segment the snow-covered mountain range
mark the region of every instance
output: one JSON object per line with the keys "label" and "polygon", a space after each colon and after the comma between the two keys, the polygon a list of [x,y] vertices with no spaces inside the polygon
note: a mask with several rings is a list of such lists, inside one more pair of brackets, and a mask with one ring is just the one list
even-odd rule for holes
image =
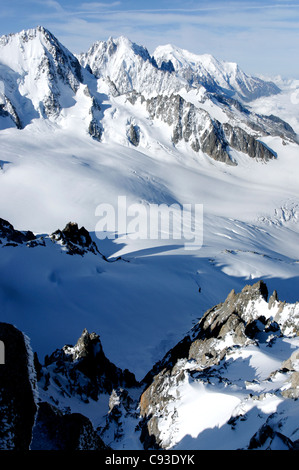
{"label": "snow-covered mountain range", "polygon": [[[37,448],[72,446],[124,449],[165,448],[202,448],[221,445],[225,448],[293,448],[297,446],[296,408],[298,367],[296,363],[299,265],[298,240],[299,197],[298,193],[299,141],[298,81],[263,80],[246,74],[234,63],[223,62],[207,54],[196,55],[171,45],[157,47],[153,54],[123,36],[97,42],[85,53],[73,55],[44,27],[0,37],[0,129],[1,149],[0,172],[0,282],[1,338],[9,358],[9,335],[25,333],[25,344],[30,356],[23,370],[35,392],[29,396],[31,416],[23,419],[19,410],[11,409],[11,422],[2,416],[1,447],[13,448],[20,432],[11,427],[14,420],[27,421],[28,439],[16,445]],[[185,241],[159,225],[156,236],[132,236],[129,229],[146,226],[151,207],[179,207],[202,205],[204,218],[192,221],[194,232],[203,234],[199,244],[186,248]],[[99,231],[100,204],[131,219],[134,209],[144,209],[133,225],[117,225],[114,231]],[[71,425],[79,431],[70,444],[63,439]],[[61,433],[55,442],[50,439],[50,426],[58,426]],[[286,303],[265,294],[265,289],[277,293]],[[7,374],[2,364],[3,382],[12,380]],[[183,220],[182,225],[187,231],[189,221]],[[2,412],[8,406],[3,397]]]}

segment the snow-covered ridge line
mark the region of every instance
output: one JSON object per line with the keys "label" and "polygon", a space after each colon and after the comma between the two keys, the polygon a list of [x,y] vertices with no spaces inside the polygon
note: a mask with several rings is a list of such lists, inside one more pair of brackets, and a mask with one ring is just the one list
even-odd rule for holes
{"label": "snow-covered ridge line", "polygon": [[[278,93],[278,88],[274,88],[267,82],[247,76],[235,66],[225,64],[209,56],[191,56],[185,51],[173,48],[177,59],[174,68],[172,55],[165,57],[160,50],[159,65],[143,46],[138,46],[125,37],[96,42],[87,53],[75,57],[44,27],[21,32],[0,38],[0,129],[15,127],[21,129],[38,120],[46,120],[61,128],[69,128],[75,125],[96,141],[103,142],[110,133],[109,110],[113,107],[126,113],[128,124],[141,111],[143,123],[124,128],[121,140],[138,147],[141,134],[147,133],[148,127],[153,124],[159,129],[161,121],[167,123],[172,134],[168,144],[170,148],[184,140],[196,154],[200,150],[211,158],[230,165],[236,163],[230,152],[229,147],[263,161],[276,157],[276,153],[259,140],[268,135],[277,135],[288,142],[297,142],[297,137],[289,124],[274,116],[262,116],[251,112],[237,100],[248,101],[249,97],[265,96]],[[128,103],[139,105],[131,110]],[[138,104],[134,96],[141,97]],[[117,131],[122,132],[119,125]]]}
{"label": "snow-covered ridge line", "polygon": [[124,36],[116,38],[111,37],[106,41],[99,41],[93,44],[87,52],[76,56],[84,67],[88,66],[97,77],[109,77],[115,84],[120,93],[123,93],[134,90],[150,95],[169,92],[169,85],[173,91],[183,87],[196,89],[203,86],[209,91],[217,92],[248,101],[259,97],[279,93],[280,89],[274,83],[261,80],[260,78],[248,76],[236,64],[217,60],[209,54],[197,55],[171,45],[160,46],[156,49],[151,57],[147,49],[134,43]]}
{"label": "snow-covered ridge line", "polygon": [[215,89],[243,100],[248,101],[255,99],[261,96],[267,96],[281,92],[279,87],[271,81],[264,81],[259,78],[250,76],[243,72],[239,67],[237,63],[221,61],[209,54],[198,55],[172,45],[166,45],[157,47],[153,55],[158,65],[168,62],[172,64],[174,69],[180,77],[188,80],[191,86],[204,85],[208,91],[215,91]]}

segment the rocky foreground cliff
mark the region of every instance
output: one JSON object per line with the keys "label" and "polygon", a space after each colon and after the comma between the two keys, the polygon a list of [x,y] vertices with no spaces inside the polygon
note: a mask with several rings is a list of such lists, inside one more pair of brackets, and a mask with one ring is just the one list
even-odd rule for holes
{"label": "rocky foreground cliff", "polygon": [[299,395],[299,303],[289,304],[279,300],[276,290],[269,296],[266,284],[260,281],[246,287],[239,293],[232,291],[224,302],[211,308],[178,344],[171,349],[148,373],[140,383],[130,371],[120,369],[106,357],[98,334],[84,330],[75,345],[67,345],[45,357],[43,363],[31,349],[29,339],[14,326],[6,323],[0,323],[0,339],[5,346],[5,363],[0,365],[1,382],[0,407],[1,430],[0,449],[65,450],[151,449],[282,449],[286,450],[297,449],[299,436],[297,399]]}

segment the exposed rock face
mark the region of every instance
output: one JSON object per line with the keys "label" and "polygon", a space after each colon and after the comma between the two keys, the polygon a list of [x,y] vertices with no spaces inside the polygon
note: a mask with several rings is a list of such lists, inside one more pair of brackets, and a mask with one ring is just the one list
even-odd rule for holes
{"label": "exposed rock face", "polygon": [[92,240],[88,231],[83,227],[79,228],[77,223],[69,222],[63,230],[58,230],[52,233],[50,236],[51,239],[56,242],[60,242],[67,249],[67,253],[72,255],[74,254],[78,254],[82,255],[88,252],[91,252],[95,254],[99,252],[96,245]]}
{"label": "exposed rock face", "polygon": [[245,287],[240,294],[236,294],[233,290],[228,296],[224,303],[218,305],[207,311],[199,322],[192,330],[192,335],[188,335],[181,340],[174,348],[170,350],[160,362],[158,362],[145,378],[144,381],[149,382],[159,371],[168,370],[175,366],[178,360],[186,358],[195,360],[200,367],[207,367],[215,363],[215,361],[219,363],[225,354],[225,348],[221,350],[213,348],[219,340],[221,340],[228,334],[232,336],[233,344],[243,345],[251,341],[251,327],[254,320],[250,321],[250,317],[244,320],[244,313],[249,302],[258,299],[261,295],[265,300],[268,294],[267,287],[262,281],[252,286]]}
{"label": "exposed rock face", "polygon": [[102,130],[98,123],[96,119],[93,118],[90,123],[88,128],[88,132],[92,138],[100,142],[102,137]]}
{"label": "exposed rock face", "polygon": [[123,371],[112,363],[106,358],[98,335],[94,333],[90,333],[85,329],[75,346],[65,346],[61,349],[55,351],[50,357],[46,357],[45,362],[45,366],[40,373],[42,377],[40,383],[43,388],[47,389],[51,380],[52,380],[61,387],[61,393],[67,396],[76,395],[86,402],[90,399],[98,400],[99,394],[104,393],[112,393],[113,388],[122,387],[130,387],[137,386],[137,382],[134,375],[126,369]]}
{"label": "exposed rock face", "polygon": [[[170,97],[162,96],[155,97],[147,100],[146,105],[151,119],[160,119],[173,127],[173,134],[172,139],[175,146],[182,140],[189,143],[192,149],[197,152],[201,150],[210,157],[218,161],[231,165],[237,164],[232,159],[229,153],[229,147],[242,152],[253,158],[264,161],[275,158],[276,154],[258,139],[241,128],[227,123],[222,124],[213,118],[203,109],[197,107],[193,104],[186,101],[179,95],[171,95]],[[260,128],[260,134],[265,136],[265,132]],[[271,130],[268,126],[268,134]]]}
{"label": "exposed rock face", "polygon": [[21,120],[14,106],[9,98],[5,95],[3,95],[3,99],[4,103],[0,105],[0,116],[6,117],[10,117],[15,126],[19,129],[22,129],[23,127]]}
{"label": "exposed rock face", "polygon": [[68,223],[63,230],[59,229],[49,235],[35,235],[30,230],[22,231],[15,229],[11,223],[3,219],[0,219],[0,246],[5,247],[16,247],[21,244],[26,245],[28,248],[43,247],[48,250],[52,248],[54,243],[60,246],[62,251],[70,255],[76,255],[83,256],[89,253],[99,256],[107,262],[113,262],[123,259],[119,256],[114,260],[108,260],[103,253],[101,253],[96,242],[93,241],[89,232],[83,227],[79,228],[77,223],[71,222]]}
{"label": "exposed rock face", "polygon": [[27,340],[22,333],[13,326],[5,323],[0,323],[0,339],[5,346],[5,363],[0,365],[0,450],[16,450],[23,451],[29,449],[36,410],[36,382],[31,352]]}
{"label": "exposed rock face", "polygon": [[172,142],[176,145],[182,140],[189,143],[192,149],[198,152],[200,149],[209,156],[214,159],[232,165],[233,163],[228,153],[227,144],[220,123],[212,118],[205,110],[196,108],[193,104],[186,101],[179,95],[172,94],[170,97],[162,96],[158,96],[147,100],[146,105],[151,119],[160,119],[173,128]]}
{"label": "exposed rock face", "polygon": [[39,405],[32,436],[31,450],[58,450],[69,451],[90,450],[99,451],[108,449],[102,440],[93,428],[92,424],[88,418],[79,413],[64,413],[54,406],[46,402],[41,402]]}
{"label": "exposed rock face", "polygon": [[[244,435],[238,448],[271,450],[278,449],[293,450],[299,447],[299,434],[296,418],[298,411],[296,401],[299,396],[299,303],[288,304],[279,300],[276,290],[269,298],[267,285],[261,280],[253,285],[246,285],[239,294],[232,290],[225,301],[208,310],[190,332],[152,368],[141,383],[137,382],[133,374],[116,366],[105,355],[98,335],[84,330],[74,347],[67,345],[46,357],[43,365],[33,355],[23,334],[11,325],[0,323],[0,339],[5,346],[4,364],[0,362],[0,449],[41,450],[102,450],[121,447],[139,439],[144,449],[175,449],[177,444],[184,445],[182,427],[188,436],[196,424],[216,416],[213,406],[219,407],[219,415],[226,414],[222,423],[210,421],[199,432],[199,444],[201,433],[216,437],[210,446],[218,449],[222,444],[217,437],[228,436],[230,448],[234,448],[234,440],[238,434]],[[103,402],[107,405],[99,425],[94,426],[83,412],[97,405],[102,410]],[[233,399],[233,407],[227,410],[222,397]],[[80,413],[70,411],[80,403]],[[186,421],[186,407],[189,414]]]}
{"label": "exposed rock face", "polygon": [[[98,335],[84,331],[75,346],[65,346],[62,350],[58,350],[48,357],[44,366],[40,364],[36,354],[33,354],[24,335],[10,324],[0,323],[0,336],[1,346],[5,344],[5,354],[1,349],[0,378],[0,450],[64,450],[68,451],[81,450],[107,450],[108,446],[101,439],[99,431],[94,428],[90,420],[81,413],[71,413],[68,408],[55,406],[51,393],[47,397],[47,390],[53,382],[61,397],[72,397],[85,403],[91,400],[97,401],[100,395],[111,395],[109,409],[107,407],[107,427],[102,431],[103,435],[114,424],[121,435],[120,404],[128,411],[134,401],[129,397],[128,390],[138,385],[133,374],[126,370],[122,371],[107,359],[103,351]],[[42,400],[39,396],[41,392],[49,401]]]}
{"label": "exposed rock face", "polygon": [[[145,419],[141,438],[145,448],[154,448],[158,447],[167,448],[174,444],[170,434],[165,433],[166,422],[175,429],[176,415],[176,407],[175,403],[180,401],[180,391],[183,385],[196,381],[209,384],[211,379],[229,383],[229,379],[225,379],[225,371],[231,355],[238,348],[256,347],[260,344],[271,344],[289,332],[292,336],[299,334],[299,304],[290,305],[290,315],[286,315],[286,305],[278,301],[276,292],[271,297],[268,304],[268,291],[266,285],[261,281],[252,286],[247,286],[237,295],[233,290],[224,302],[207,311],[189,335],[184,338],[180,343],[167,353],[163,360],[157,363],[144,380],[148,385],[141,396],[140,403],[141,416]],[[279,392],[280,396],[291,398],[298,398],[298,373],[299,369],[298,350],[291,357],[291,358],[281,365],[281,370],[273,371],[272,378],[281,373],[285,374],[285,387]],[[271,443],[279,439],[292,449],[291,441],[276,433],[277,421],[271,428]],[[268,317],[258,313],[260,304],[268,305],[269,313]],[[258,447],[256,436],[250,443],[248,448]],[[259,436],[262,445],[266,442]],[[264,399],[262,395],[254,399]],[[290,332],[290,322],[293,330]]]}
{"label": "exposed rock face", "polygon": [[131,124],[128,131],[128,139],[131,144],[136,147],[139,145],[140,137],[140,130],[138,126]]}
{"label": "exposed rock face", "polygon": [[139,417],[138,406],[138,402],[136,399],[132,398],[129,391],[121,387],[112,390],[109,400],[109,410],[107,414],[105,425],[100,430],[100,436],[107,442],[118,442],[126,438],[126,433],[125,429],[127,420],[129,419],[138,424]]}
{"label": "exposed rock face", "polygon": [[233,148],[246,154],[253,158],[265,161],[276,157],[275,153],[267,147],[261,142],[249,134],[239,127],[232,127],[230,124],[226,123],[223,126],[225,136],[229,145]]}
{"label": "exposed rock face", "polygon": [[226,141],[224,137],[223,131],[219,122],[217,121],[211,121],[209,128],[204,131],[201,138],[201,147],[202,151],[215,160],[231,165],[235,164],[231,159],[228,152],[228,146]]}
{"label": "exposed rock face", "polygon": [[27,243],[31,241],[36,239],[35,235],[30,231],[25,232],[14,229],[13,225],[8,222],[8,221],[1,219],[0,220],[0,243],[7,245]]}
{"label": "exposed rock face", "polygon": [[264,424],[251,439],[248,448],[249,450],[253,450],[263,448],[266,450],[273,450],[277,449],[284,450],[294,450],[295,448],[294,443],[288,438],[282,434],[278,432],[273,430],[273,428],[268,424]]}
{"label": "exposed rock face", "polygon": [[20,244],[25,244],[31,248],[38,246],[47,247],[46,241],[49,239],[53,242],[61,245],[66,253],[72,255],[80,255],[82,256],[87,253],[92,253],[96,255],[100,255],[103,259],[107,259],[99,250],[96,243],[92,239],[89,232],[83,227],[79,228],[77,223],[69,222],[62,231],[59,229],[48,236],[42,235],[36,236],[30,231],[22,231],[15,229],[11,223],[3,219],[0,219],[0,243],[5,247],[12,246],[16,246]]}

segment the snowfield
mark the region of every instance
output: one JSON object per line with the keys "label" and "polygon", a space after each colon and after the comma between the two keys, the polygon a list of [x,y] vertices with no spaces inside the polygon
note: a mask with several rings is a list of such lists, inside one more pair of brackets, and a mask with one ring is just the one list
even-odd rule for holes
{"label": "snowfield", "polygon": [[[299,161],[297,147],[279,148],[279,160],[267,163],[241,161],[237,168],[228,169],[221,163],[210,163],[203,155],[198,162],[182,150],[171,157],[162,149],[154,156],[149,152],[122,147],[118,144],[95,143],[86,136],[80,136],[80,126],[72,137],[64,130],[38,123],[21,131],[11,129],[1,132],[4,165],[1,174],[0,199],[2,218],[8,220],[19,230],[31,230],[37,234],[49,234],[73,221],[94,233],[99,220],[95,214],[98,204],[107,203],[117,207],[117,196],[127,196],[128,203],[165,204],[203,204],[203,246],[199,249],[185,250],[184,240],[160,239],[133,240],[129,235],[120,234],[119,238],[98,240],[95,232],[94,237],[101,252],[112,259],[121,256],[130,262],[104,263],[89,255],[90,260],[71,260],[57,252],[43,260],[43,247],[32,265],[32,252],[7,248],[2,250],[3,274],[7,288],[2,287],[2,319],[15,323],[18,317],[17,325],[32,338],[34,348],[44,354],[65,342],[73,342],[84,327],[100,332],[108,356],[120,366],[124,365],[140,376],[146,372],[153,359],[147,350],[152,350],[155,357],[159,356],[162,342],[166,351],[206,309],[222,300],[230,290],[260,278],[266,279],[270,289],[278,288],[280,297],[290,302],[296,302],[299,270],[297,177]],[[59,296],[54,295],[53,288],[59,290],[66,284],[70,289],[62,304]],[[20,290],[19,296],[8,296],[9,288]],[[51,272],[61,281],[52,283]],[[20,301],[18,308],[11,308],[18,297]],[[102,273],[95,278],[91,275],[98,270]],[[40,276],[46,264],[48,273]],[[183,154],[187,163],[178,162]],[[31,314],[19,315],[24,309]],[[137,364],[135,358],[137,351],[140,359]],[[146,365],[141,366],[143,354]],[[54,331],[49,336],[51,323]],[[50,324],[45,328],[46,317]],[[117,129],[109,131],[117,134]]]}

